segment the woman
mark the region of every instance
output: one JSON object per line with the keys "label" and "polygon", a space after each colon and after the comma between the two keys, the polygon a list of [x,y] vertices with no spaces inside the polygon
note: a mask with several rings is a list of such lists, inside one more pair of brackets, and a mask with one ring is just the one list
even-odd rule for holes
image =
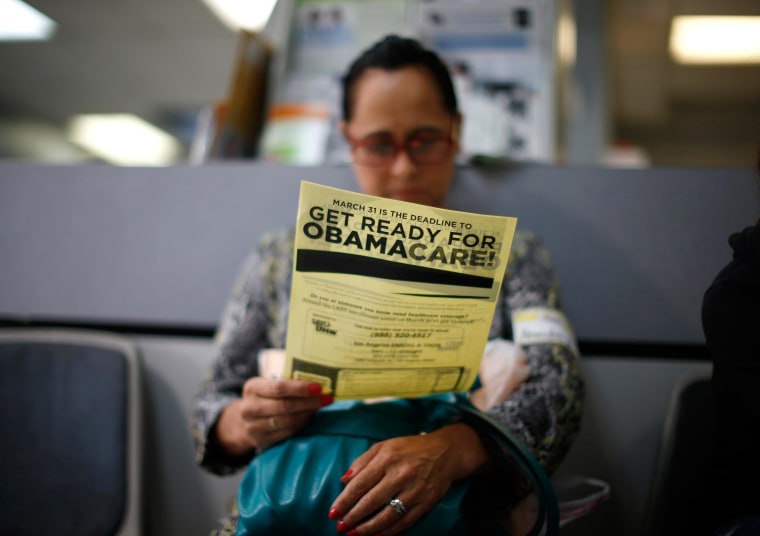
{"label": "woman", "polygon": [[[453,178],[462,122],[449,72],[440,58],[410,39],[390,35],[365,51],[351,66],[344,80],[342,132],[351,146],[353,170],[363,193],[439,207],[443,206]],[[256,452],[295,434],[321,406],[333,402],[317,385],[302,381],[258,378],[256,354],[265,347],[284,348],[293,243],[292,231],[268,236],[244,267],[219,329],[219,355],[212,374],[199,393],[194,416],[194,435],[200,464],[220,474],[245,466]],[[347,485],[325,515],[336,521],[336,529],[352,536],[378,534],[390,536],[404,531],[430,510],[453,482],[478,473],[492,457],[473,427],[458,422],[426,435],[402,437],[379,443],[355,461],[341,480]],[[582,401],[582,384],[577,367],[577,358],[570,345],[534,344],[524,348],[531,371],[526,381],[506,400],[489,407],[480,390],[472,394],[473,401],[512,430],[525,443],[549,472],[557,466],[578,430]],[[491,326],[490,338],[511,338],[510,314],[514,309],[536,306],[558,308],[558,288],[545,250],[533,236],[516,233],[507,270],[508,274]],[[404,505],[400,512],[385,505],[394,497]],[[484,386],[500,380],[483,376]]]}

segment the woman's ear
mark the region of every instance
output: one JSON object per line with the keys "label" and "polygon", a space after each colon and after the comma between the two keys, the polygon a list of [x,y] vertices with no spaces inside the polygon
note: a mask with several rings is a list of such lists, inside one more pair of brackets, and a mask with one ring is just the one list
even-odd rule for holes
{"label": "woman's ear", "polygon": [[346,122],[344,120],[340,120],[337,124],[337,127],[345,139],[348,139],[347,126]]}

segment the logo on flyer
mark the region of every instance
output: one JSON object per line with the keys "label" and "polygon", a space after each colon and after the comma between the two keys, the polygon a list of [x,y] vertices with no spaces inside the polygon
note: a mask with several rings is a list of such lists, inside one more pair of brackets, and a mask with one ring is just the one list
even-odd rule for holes
{"label": "logo on flyer", "polygon": [[329,320],[316,319],[312,319],[312,323],[314,324],[316,332],[331,335],[337,335],[337,330],[331,327],[331,324]]}

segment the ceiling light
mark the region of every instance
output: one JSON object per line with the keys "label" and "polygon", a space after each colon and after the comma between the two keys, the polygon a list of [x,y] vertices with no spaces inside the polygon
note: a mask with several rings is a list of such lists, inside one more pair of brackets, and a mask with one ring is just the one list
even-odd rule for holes
{"label": "ceiling light", "polygon": [[69,139],[94,154],[111,163],[119,165],[154,166],[171,164],[177,159],[181,151],[180,143],[172,136],[136,116],[128,114],[110,114],[106,115],[76,115],[70,122],[67,128]]}
{"label": "ceiling light", "polygon": [[277,0],[202,0],[209,8],[226,26],[235,31],[243,30],[254,31],[260,31],[266,24],[272,12]]}
{"label": "ceiling light", "polygon": [[49,39],[53,34],[56,28],[56,23],[51,19],[34,8],[19,0],[0,0],[0,41],[21,41],[44,40]]}
{"label": "ceiling light", "polygon": [[692,64],[735,64],[760,63],[760,16],[677,16],[672,20],[669,46],[672,57],[679,63]]}

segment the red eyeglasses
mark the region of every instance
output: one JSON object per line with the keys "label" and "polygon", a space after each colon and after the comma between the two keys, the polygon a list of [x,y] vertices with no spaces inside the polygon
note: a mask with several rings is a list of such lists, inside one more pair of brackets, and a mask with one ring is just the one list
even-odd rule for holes
{"label": "red eyeglasses", "polygon": [[453,146],[452,132],[454,121],[448,134],[433,128],[425,128],[412,132],[404,142],[396,142],[390,134],[381,134],[371,135],[362,139],[355,139],[348,134],[347,138],[352,148],[352,155],[355,164],[372,167],[382,167],[390,165],[397,157],[401,151],[405,151],[412,162],[419,165],[429,165],[441,163],[450,156]]}

